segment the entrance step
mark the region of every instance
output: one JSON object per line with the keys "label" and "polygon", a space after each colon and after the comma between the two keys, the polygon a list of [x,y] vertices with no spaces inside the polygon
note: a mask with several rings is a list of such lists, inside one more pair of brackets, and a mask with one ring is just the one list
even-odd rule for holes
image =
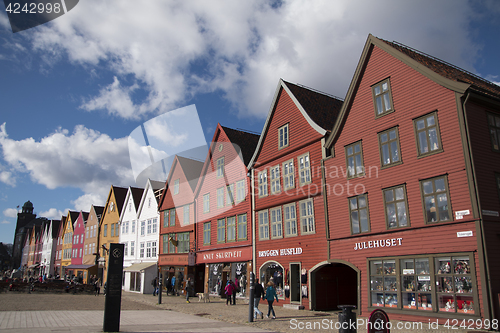
{"label": "entrance step", "polygon": [[284,308],[298,310],[303,310],[305,307],[303,305],[295,304],[284,304],[283,307]]}

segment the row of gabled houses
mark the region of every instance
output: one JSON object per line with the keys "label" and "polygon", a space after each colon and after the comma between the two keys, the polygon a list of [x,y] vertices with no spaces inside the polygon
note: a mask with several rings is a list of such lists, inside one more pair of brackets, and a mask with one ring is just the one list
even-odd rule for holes
{"label": "row of gabled houses", "polygon": [[[355,304],[359,315],[368,316],[375,308],[384,308],[391,318],[416,321],[460,319],[491,319],[499,317],[500,265],[496,257],[500,249],[500,87],[452,65],[401,44],[380,39],[369,35],[344,100],[280,79],[261,135],[217,125],[205,162],[175,156],[167,181],[159,184],[150,180],[144,189],[112,187],[105,207],[92,207],[88,214],[71,212],[60,221],[54,270],[62,274],[58,267],[73,268],[94,264],[105,280],[106,250],[113,241],[125,244],[124,290],[151,291],[150,280],[161,272],[164,285],[176,278],[176,289],[180,290],[189,276],[196,291],[224,297],[223,290],[228,280],[236,281],[239,297],[248,297],[250,272],[254,272],[261,283],[274,282],[283,305],[314,310],[334,310],[341,304]],[[36,259],[26,261],[28,268],[37,263]],[[92,223],[96,223],[97,233],[92,233]],[[91,237],[98,237],[95,248]]]}

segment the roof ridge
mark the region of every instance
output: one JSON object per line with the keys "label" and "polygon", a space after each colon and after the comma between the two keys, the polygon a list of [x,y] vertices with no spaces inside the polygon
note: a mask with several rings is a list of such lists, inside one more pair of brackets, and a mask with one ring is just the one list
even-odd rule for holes
{"label": "roof ridge", "polygon": [[304,89],[307,89],[316,93],[317,93],[336,99],[342,101],[344,101],[344,98],[328,93],[324,92],[314,88],[304,85],[303,84],[290,82],[282,79],[285,83],[295,85]]}

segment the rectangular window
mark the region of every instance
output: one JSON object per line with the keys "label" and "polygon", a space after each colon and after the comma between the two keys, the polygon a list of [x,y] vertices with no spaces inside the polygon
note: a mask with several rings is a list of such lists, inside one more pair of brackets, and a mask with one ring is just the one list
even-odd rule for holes
{"label": "rectangular window", "polygon": [[145,252],[145,244],[146,243],[142,242],[140,244],[140,251],[139,256],[140,258],[144,258]]}
{"label": "rectangular window", "polygon": [[478,304],[474,300],[476,291],[474,287],[472,271],[469,256],[446,256],[435,258],[435,265],[437,293],[437,300],[439,312],[451,312],[471,315],[475,314],[475,308],[474,304]]}
{"label": "rectangular window", "polygon": [[279,165],[276,166],[271,168],[270,167],[271,185],[271,193],[273,194],[278,193],[281,191],[280,180],[280,176]]}
{"label": "rectangular window", "polygon": [[259,197],[263,197],[268,195],[267,173],[267,170],[265,170],[258,173],[259,191]]}
{"label": "rectangular window", "polygon": [[301,233],[302,235],[306,234],[310,234],[315,232],[314,212],[313,209],[313,199],[307,199],[299,202],[300,208],[301,229]]}
{"label": "rectangular window", "polygon": [[176,214],[176,209],[174,208],[173,207],[170,211],[169,216],[170,214],[170,226],[175,226]]}
{"label": "rectangular window", "polygon": [[203,211],[206,213],[210,211],[210,194],[208,193],[203,195]]}
{"label": "rectangular window", "polygon": [[244,201],[246,196],[245,180],[241,180],[241,181],[236,182],[236,201],[239,202]]}
{"label": "rectangular window", "polygon": [[131,232],[131,233],[135,233],[135,231],[136,221],[132,221]]}
{"label": "rectangular window", "polygon": [[130,246],[130,255],[133,256],[135,255],[135,242],[133,241],[131,241]]}
{"label": "rectangular window", "polygon": [[125,233],[127,233],[128,235],[129,229],[129,221],[126,221],[125,224]]}
{"label": "rectangular window", "polygon": [[258,213],[259,217],[259,240],[262,240],[269,239],[269,223],[268,212],[267,210],[263,210]]}
{"label": "rectangular window", "polygon": [[405,185],[403,185],[383,190],[384,196],[385,209],[387,226],[389,229],[401,227],[406,227],[410,224],[407,217],[408,207],[407,209],[406,192]]}
{"label": "rectangular window", "polygon": [[107,229],[108,225],[106,224],[104,225],[103,236],[106,237],[107,237]]}
{"label": "rectangular window", "polygon": [[401,163],[400,151],[399,142],[398,132],[397,128],[394,128],[383,132],[378,134],[379,140],[380,153],[381,163],[382,167],[396,165]]}
{"label": "rectangular window", "polygon": [[174,192],[173,194],[175,195],[179,193],[180,181],[180,179],[176,179],[175,181],[174,179]]}
{"label": "rectangular window", "polygon": [[217,178],[220,178],[224,176],[224,157],[220,157],[222,158],[217,159]]}
{"label": "rectangular window", "polygon": [[389,78],[383,81],[373,86],[372,85],[372,90],[375,107],[376,115],[377,117],[391,112],[393,111],[392,104],[391,91],[390,87]]}
{"label": "rectangular window", "polygon": [[211,223],[209,222],[205,222],[207,223],[204,223],[203,243],[203,245],[210,245],[211,237]]}
{"label": "rectangular window", "polygon": [[296,214],[296,210],[295,203],[294,203],[287,205],[283,206],[284,213],[285,233],[285,237],[296,236],[297,236],[297,229]]}
{"label": "rectangular window", "polygon": [[227,242],[234,242],[236,239],[236,217],[234,216],[227,218]]}
{"label": "rectangular window", "polygon": [[152,248],[151,246],[152,252],[152,256],[153,258],[157,256],[157,242],[155,241],[152,242]]}
{"label": "rectangular window", "polygon": [[500,116],[488,113],[488,122],[492,144],[493,150],[498,151],[500,151]]}
{"label": "rectangular window", "polygon": [[432,113],[416,119],[414,121],[415,130],[418,149],[418,156],[424,156],[432,154],[438,152],[442,151],[438,123],[437,114],[438,113],[434,112]]}
{"label": "rectangular window", "polygon": [[88,246],[86,243],[85,248],[85,252],[84,252],[86,256],[88,253]]}
{"label": "rectangular window", "polygon": [[183,207],[183,221],[184,225],[189,225],[190,221],[190,205],[188,204]]}
{"label": "rectangular window", "polygon": [[177,243],[176,238],[176,234],[169,234],[169,239],[168,244],[169,244],[168,248],[168,252],[171,253],[175,253],[176,251],[176,245]]}
{"label": "rectangular window", "polygon": [[234,205],[234,184],[231,184],[226,186],[226,205]]}
{"label": "rectangular window", "polygon": [[111,224],[111,233],[110,231],[111,235],[109,236],[114,237],[115,225],[116,224]]}
{"label": "rectangular window", "polygon": [[151,258],[152,251],[150,250],[152,250],[151,245],[152,245],[151,242],[147,242],[146,247],[146,256],[147,258]]}
{"label": "rectangular window", "polygon": [[168,237],[167,235],[163,235],[162,240],[162,246],[163,244],[162,252],[163,254],[167,254],[168,252]]}
{"label": "rectangular window", "polygon": [[294,180],[294,169],[293,160],[289,160],[289,161],[283,163],[283,184],[284,190],[290,189],[295,187]]}
{"label": "rectangular window", "polygon": [[421,191],[423,198],[425,215],[425,219],[427,223],[450,221],[452,216],[451,209],[448,201],[449,196],[446,176],[445,176],[435,178],[421,181]]}
{"label": "rectangular window", "polygon": [[398,278],[397,274],[396,261],[395,259],[389,259],[387,260],[378,260],[370,261],[370,276],[371,304],[372,306],[376,306],[392,308],[399,308],[398,295],[398,289],[397,284]]}
{"label": "rectangular window", "polygon": [[281,207],[277,207],[277,208],[270,209],[271,221],[271,238],[281,238],[283,237],[282,230],[282,222]]}
{"label": "rectangular window", "polygon": [[178,246],[178,253],[188,253],[189,251],[189,232],[184,232],[186,233],[181,233],[177,234]]}
{"label": "rectangular window", "polygon": [[241,214],[243,215],[238,215],[238,240],[246,240],[247,238],[247,215],[245,214]]}
{"label": "rectangular window", "polygon": [[152,233],[155,234],[157,233],[157,218],[153,218],[152,221]]}
{"label": "rectangular window", "polygon": [[279,146],[278,148],[280,149],[288,146],[288,124],[285,125],[279,128]]}
{"label": "rectangular window", "polygon": [[[119,226],[117,222],[115,225],[115,236],[118,237],[119,235]],[[82,240],[83,242],[83,239]]]}
{"label": "rectangular window", "polygon": [[141,224],[140,235],[143,236],[145,235],[145,231],[146,221],[144,220],[140,222],[142,223]]}
{"label": "rectangular window", "polygon": [[86,236],[85,236],[88,240],[89,236],[89,227],[87,227],[86,230]]}
{"label": "rectangular window", "polygon": [[356,234],[370,231],[369,224],[369,218],[368,209],[367,194],[357,196],[348,199],[352,234]]}
{"label": "rectangular window", "polygon": [[163,227],[168,227],[169,219],[169,210],[165,210],[163,213]]}
{"label": "rectangular window", "polygon": [[298,169],[299,175],[299,182],[300,186],[302,186],[311,182],[310,166],[309,153],[303,155],[298,157],[298,165],[299,171]]}
{"label": "rectangular window", "polygon": [[151,234],[152,232],[152,219],[148,219],[147,222],[147,234]]}
{"label": "rectangular window", "polygon": [[361,141],[354,143],[345,147],[346,158],[347,168],[347,172],[348,178],[358,177],[363,176],[365,172],[364,169],[362,155],[362,150]]}
{"label": "rectangular window", "polygon": [[219,208],[224,207],[224,187],[223,187],[216,189],[217,201],[217,207]]}
{"label": "rectangular window", "polygon": [[225,219],[220,219],[218,220],[217,221],[217,242],[220,243],[224,243],[225,241]]}

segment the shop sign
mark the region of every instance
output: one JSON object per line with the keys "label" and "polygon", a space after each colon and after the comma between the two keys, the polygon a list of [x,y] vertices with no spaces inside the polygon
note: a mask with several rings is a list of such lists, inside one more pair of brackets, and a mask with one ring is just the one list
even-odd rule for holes
{"label": "shop sign", "polygon": [[375,248],[384,247],[388,247],[401,246],[402,244],[402,237],[399,238],[385,239],[384,239],[365,242],[359,242],[355,243],[354,250],[359,250]]}
{"label": "shop sign", "polygon": [[389,327],[391,327],[390,323],[389,318],[386,312],[380,309],[376,309],[369,315],[368,324],[368,332],[371,333],[389,333],[390,331]]}
{"label": "shop sign", "polygon": [[486,210],[482,210],[482,214],[488,216],[492,216],[499,217],[499,212],[497,211]]}
{"label": "shop sign", "polygon": [[463,219],[463,216],[468,215],[470,215],[470,210],[464,210],[460,211],[456,211],[455,214],[455,218],[456,220]]}
{"label": "shop sign", "polygon": [[231,262],[251,260],[252,252],[252,247],[245,247],[237,250],[213,251],[207,252],[204,253],[202,252],[196,255],[196,263],[222,262]]}
{"label": "shop sign", "polygon": [[302,254],[302,250],[301,246],[296,248],[290,248],[267,250],[261,251],[257,251],[259,252],[258,256],[261,257],[270,257],[279,256],[294,255],[298,255]]}
{"label": "shop sign", "polygon": [[465,231],[461,232],[457,232],[457,237],[472,237],[473,235],[473,231]]}

